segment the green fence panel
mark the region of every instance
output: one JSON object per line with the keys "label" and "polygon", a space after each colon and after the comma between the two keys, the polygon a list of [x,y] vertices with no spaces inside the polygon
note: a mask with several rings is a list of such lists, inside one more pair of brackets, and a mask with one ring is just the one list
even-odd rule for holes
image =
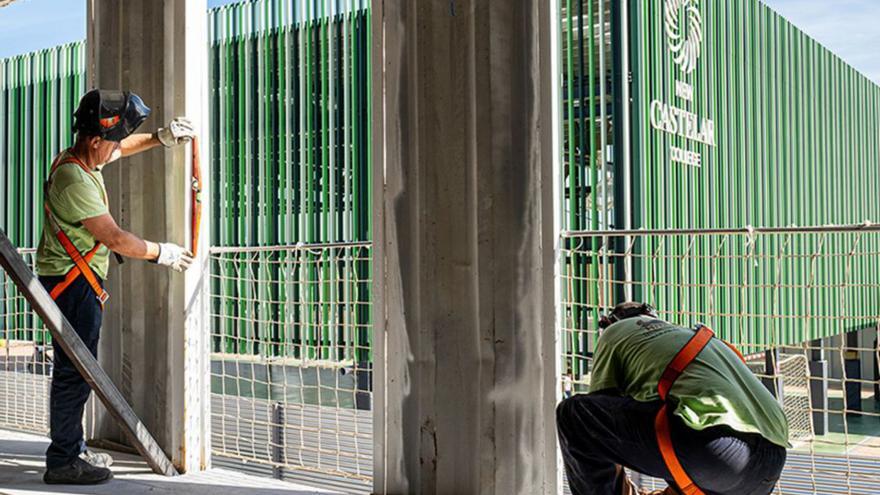
{"label": "green fence panel", "polygon": [[[283,2],[259,0],[221,7],[210,11],[211,103],[214,193],[212,245],[241,247],[366,242],[371,240],[370,187],[369,10],[367,1],[313,2]],[[361,304],[352,305],[357,331],[351,337],[360,362],[370,361],[369,290],[352,280],[368,280],[371,275],[369,256],[350,264],[308,251],[286,254],[289,263],[265,263],[246,277],[224,277],[223,287],[216,285],[215,313],[230,316],[217,322],[226,337],[214,343],[217,352],[282,355],[308,359],[333,360],[343,338],[328,321],[338,321],[333,304],[346,294]],[[266,281],[252,297],[246,297],[249,277]],[[280,266],[298,267],[286,274]],[[294,276],[297,283],[279,283]],[[220,268],[231,273],[233,263]],[[262,325],[255,322],[280,322]],[[281,300],[283,304],[264,303]]]}
{"label": "green fence panel", "polygon": [[[761,263],[717,264],[712,256],[700,255],[719,248],[713,236],[638,236],[628,247],[620,237],[603,244],[583,232],[616,229],[613,198],[622,198],[624,188],[631,190],[632,227],[644,229],[702,229],[823,225],[880,222],[880,203],[872,200],[880,189],[880,87],[757,0],[628,0],[628,24],[621,35],[622,2],[591,0],[561,0],[559,12],[562,101],[562,216],[564,229],[582,234],[563,238],[566,254],[561,271],[567,285],[563,328],[577,330],[565,333],[563,353],[585,357],[592,347],[592,330],[596,324],[597,311],[623,299],[625,278],[620,253],[630,248],[635,256],[629,278],[634,298],[645,298],[659,307],[707,319],[706,308],[712,307],[720,334],[746,346],[797,344],[874,324],[877,295],[873,289],[833,286],[838,273],[851,273],[854,280],[879,270],[877,256],[840,256],[855,243],[849,236],[766,236],[755,242],[728,242],[718,256],[747,258],[750,252],[764,253]],[[621,142],[624,130],[615,123],[623,104],[630,110],[631,183],[620,181],[623,163],[605,164],[602,155],[621,157],[595,144],[604,137],[611,146]],[[716,301],[693,280],[744,287]],[[816,285],[810,292],[772,289],[780,278]],[[830,316],[841,312],[842,300],[861,309],[846,308],[850,319],[845,330]],[[857,249],[880,253],[877,236],[865,237]],[[602,88],[618,97],[623,84],[629,84],[632,99],[601,98]],[[805,323],[794,318],[767,319],[768,315],[818,315]],[[615,79],[615,69],[626,57],[630,72]],[[796,253],[811,253],[813,263],[801,262]],[[665,255],[651,261],[651,252]],[[612,118],[600,119],[601,110]],[[607,56],[601,65],[597,54]]]}
{"label": "green fence panel", "polygon": [[[766,6],[752,0],[705,1],[683,0],[653,1],[631,1],[631,26],[633,174],[643,178],[643,188],[634,192],[634,226],[651,229],[768,227],[849,224],[880,220],[880,202],[861,200],[875,195],[880,183],[877,154],[880,149],[880,88]],[[790,344],[840,333],[835,325],[774,324],[767,318],[749,322],[730,322],[730,329],[747,325],[752,330],[744,337],[748,343],[766,342],[770,334],[781,332]],[[747,305],[761,314],[804,314],[806,301],[774,300],[773,291],[751,286],[738,304]],[[705,291],[667,291],[656,295],[658,305],[696,311],[709,305]],[[771,286],[782,269],[771,259],[757,271],[743,267],[724,275],[733,283],[760,282],[759,286]],[[858,258],[858,266],[847,267],[844,256],[820,257],[820,275],[833,272],[877,270],[876,259]],[[810,237],[797,236],[786,244],[781,236],[769,236],[763,252],[809,251]],[[833,287],[822,290],[815,311],[831,314],[842,296]],[[708,282],[712,272],[711,259],[686,258],[684,268]],[[674,286],[683,271],[671,256],[657,275]],[[673,240],[680,254],[710,249],[707,238],[697,239],[703,246],[689,246],[681,236]],[[839,236],[829,238],[828,253],[845,249]],[[745,242],[729,245],[733,255],[744,255],[749,247]],[[732,301],[726,301],[719,311],[736,312]],[[658,247],[648,238],[643,253]],[[874,315],[866,307],[865,326]]]}
{"label": "green fence panel", "polygon": [[[0,60],[0,172],[0,226],[18,248],[34,249],[38,244],[42,226],[42,208],[43,186],[54,155],[72,144],[71,123],[73,112],[84,89],[85,59],[84,42],[78,42]],[[0,320],[0,340],[32,340],[38,343],[47,342],[48,334],[30,312],[24,300],[9,293],[14,287],[4,284],[0,298],[4,303]]]}

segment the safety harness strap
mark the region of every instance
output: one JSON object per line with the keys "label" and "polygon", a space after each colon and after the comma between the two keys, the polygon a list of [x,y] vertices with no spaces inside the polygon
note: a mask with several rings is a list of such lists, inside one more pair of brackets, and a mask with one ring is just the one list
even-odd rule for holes
{"label": "safety harness strap", "polygon": [[[77,279],[81,274],[81,270],[78,266],[74,266],[66,275],[64,280],[58,284],[54,286],[50,294],[50,295],[54,301]],[[83,257],[86,262],[90,262],[102,244],[98,243]]]}
{"label": "safety harness strap", "polygon": [[[667,403],[665,403],[658,412],[655,418],[655,427],[657,439],[661,454],[665,463],[680,491],[686,495],[703,495],[703,492],[699,489],[686,472],[676,456],[671,438],[668,415]],[[667,366],[658,383],[658,393],[663,401],[667,401],[668,393],[674,383],[687,367],[708,344],[714,335],[713,331],[705,326],[701,326],[685,346],[681,349]]]}
{"label": "safety harness strap", "polygon": [[[53,299],[57,299],[69,285],[81,275],[85,278],[94,292],[102,307],[110,296],[103,288],[88,263],[103,244],[97,241],[94,247],[84,256],[79,252],[74,244],[61,228],[50,209],[48,202],[48,186],[45,195],[44,208],[50,227],[64,249],[75,265],[66,275],[64,281],[54,287],[50,294]],[[72,156],[66,160],[58,160],[52,165],[49,176],[50,180],[53,173],[62,165],[69,163],[75,163],[88,173],[90,173],[89,169],[82,161]]]}
{"label": "safety harness strap", "polygon": [[684,371],[710,341],[714,335],[713,331],[707,327],[702,326],[691,338],[685,346],[681,349],[667,366],[660,379],[658,385],[658,392],[662,400],[666,400],[669,391],[676,380]]}

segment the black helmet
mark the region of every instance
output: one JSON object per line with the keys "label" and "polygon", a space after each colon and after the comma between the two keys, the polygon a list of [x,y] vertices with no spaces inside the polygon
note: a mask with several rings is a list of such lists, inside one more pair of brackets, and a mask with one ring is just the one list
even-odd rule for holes
{"label": "black helmet", "polygon": [[626,319],[643,315],[657,318],[657,314],[655,309],[649,304],[629,301],[621,303],[614,307],[612,311],[608,315],[600,317],[599,324],[600,329],[604,329],[617,322]]}
{"label": "black helmet", "polygon": [[133,133],[146,119],[151,111],[139,96],[130,92],[93,89],[83,96],[74,115],[75,119],[73,130],[92,136],[97,136],[110,141],[119,142]]}

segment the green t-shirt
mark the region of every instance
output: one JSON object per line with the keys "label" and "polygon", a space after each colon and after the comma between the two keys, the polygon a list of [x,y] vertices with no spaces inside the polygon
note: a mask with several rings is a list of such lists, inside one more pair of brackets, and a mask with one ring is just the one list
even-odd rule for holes
{"label": "green t-shirt", "polygon": [[[734,352],[718,339],[712,339],[675,382],[669,393],[669,398],[675,407],[674,413],[693,429],[700,430],[713,426],[726,425],[738,431],[758,434],[777,445],[788,447],[788,424],[780,404]],[[591,391],[617,389],[627,396],[643,402],[658,400],[657,384],[667,365],[695,333],[690,329],[677,327],[661,320],[647,317],[625,319],[612,325],[600,335],[595,353],[590,386]]]}
{"label": "green t-shirt", "polygon": [[[82,224],[82,220],[102,215],[109,212],[106,200],[107,196],[102,175],[98,169],[88,172],[75,163],[71,162],[60,166],[52,176],[48,191],[48,204],[63,232],[69,237],[80,253],[84,254],[94,247],[96,239]],[[75,265],[54,234],[48,220],[44,219],[44,223],[36,257],[36,270],[39,275],[52,276],[64,275]],[[89,264],[97,276],[106,279],[109,263],[109,249],[103,245],[95,254]],[[70,151],[64,151],[59,159],[65,159]]]}

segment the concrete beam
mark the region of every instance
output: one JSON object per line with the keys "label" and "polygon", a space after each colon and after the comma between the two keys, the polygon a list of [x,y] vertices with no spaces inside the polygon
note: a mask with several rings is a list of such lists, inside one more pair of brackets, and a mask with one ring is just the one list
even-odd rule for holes
{"label": "concrete beam", "polygon": [[375,378],[375,493],[556,493],[554,290],[553,153],[551,98],[550,2],[542,0],[520,2],[450,1],[391,2],[373,0],[373,113],[375,262],[374,290],[376,363]]}
{"label": "concrete beam", "polygon": [[[203,221],[200,260],[185,276],[153,264],[131,261],[119,266],[112,262],[107,284],[111,297],[106,312],[99,355],[105,368],[180,470],[201,470],[209,465],[207,392],[209,388],[208,333],[201,318],[204,302],[197,297],[205,265],[208,242],[208,214]],[[154,111],[140,130],[150,133],[176,116],[186,115],[193,119],[203,136],[207,137],[207,0],[88,0],[88,86],[136,91]],[[147,239],[189,245],[190,148],[179,147],[171,150],[158,148],[108,166],[104,171],[111,212],[121,227]],[[123,441],[112,424],[99,414],[95,420],[95,436]],[[207,194],[209,173],[202,173],[203,211],[211,211]],[[208,146],[201,146],[203,168],[210,164]]]}

